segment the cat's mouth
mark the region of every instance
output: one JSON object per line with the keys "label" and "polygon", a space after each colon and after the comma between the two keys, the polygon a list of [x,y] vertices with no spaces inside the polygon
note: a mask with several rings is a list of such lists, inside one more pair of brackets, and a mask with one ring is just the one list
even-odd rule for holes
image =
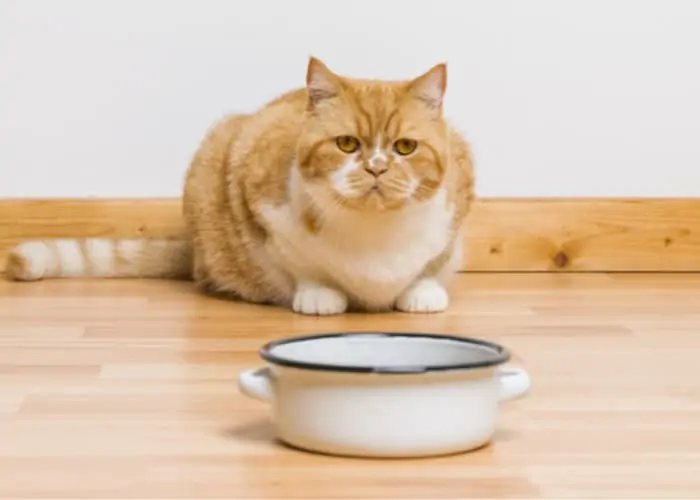
{"label": "cat's mouth", "polygon": [[381,187],[378,183],[375,183],[367,192],[365,195],[367,197],[378,196],[383,198],[384,197],[384,193]]}
{"label": "cat's mouth", "polygon": [[367,186],[363,191],[358,192],[355,196],[345,199],[348,204],[353,207],[360,210],[374,212],[380,211],[394,210],[399,208],[404,205],[404,200],[399,197],[395,196],[391,188],[380,183],[376,183],[371,186]]}

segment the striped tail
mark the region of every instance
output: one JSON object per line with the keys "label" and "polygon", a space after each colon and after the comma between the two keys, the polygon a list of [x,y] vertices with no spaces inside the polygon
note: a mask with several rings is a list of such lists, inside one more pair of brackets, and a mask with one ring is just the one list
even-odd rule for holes
{"label": "striped tail", "polygon": [[51,239],[23,242],[11,250],[8,258],[6,272],[9,278],[19,281],[34,281],[46,278],[78,278],[87,277],[110,278],[153,278],[190,279],[192,270],[192,251],[190,242],[183,240],[122,239],[86,238],[88,239]]}

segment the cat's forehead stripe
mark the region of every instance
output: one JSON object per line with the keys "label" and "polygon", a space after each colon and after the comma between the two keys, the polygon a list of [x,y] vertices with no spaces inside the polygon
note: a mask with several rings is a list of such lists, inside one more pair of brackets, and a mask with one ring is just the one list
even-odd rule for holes
{"label": "cat's forehead stripe", "polygon": [[[383,129],[386,134],[391,137],[397,136],[400,129],[401,124],[401,120],[398,111],[398,107],[395,107],[390,113],[384,125]],[[392,122],[396,126],[391,128]]]}
{"label": "cat's forehead stripe", "polygon": [[356,115],[355,119],[356,123],[358,136],[367,144],[372,144],[377,134],[382,134],[386,137],[395,137],[401,129],[402,121],[399,112],[400,101],[394,88],[389,89],[367,85],[357,89],[349,94],[349,101]]}

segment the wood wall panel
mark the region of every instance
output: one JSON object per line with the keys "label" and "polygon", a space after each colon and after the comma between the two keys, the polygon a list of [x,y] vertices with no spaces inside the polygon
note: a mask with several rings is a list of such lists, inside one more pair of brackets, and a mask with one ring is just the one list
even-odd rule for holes
{"label": "wood wall panel", "polygon": [[[464,270],[485,272],[560,271],[611,272],[618,271],[700,271],[700,199],[483,199],[476,203],[467,225]],[[176,237],[182,233],[181,203],[179,199],[113,200],[90,199],[78,200],[57,199],[53,200],[0,200],[0,262],[4,262],[8,250],[23,238],[80,236],[129,237],[141,236]]]}
{"label": "wood wall panel", "polygon": [[472,270],[487,271],[700,271],[700,199],[489,199],[477,204],[472,215],[468,245],[468,268]]}

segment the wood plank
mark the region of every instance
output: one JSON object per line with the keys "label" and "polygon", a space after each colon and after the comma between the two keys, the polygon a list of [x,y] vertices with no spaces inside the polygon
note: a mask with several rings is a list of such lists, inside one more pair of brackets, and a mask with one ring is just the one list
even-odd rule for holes
{"label": "wood plank", "polygon": [[[700,381],[695,364],[700,354],[700,274],[618,274],[461,274],[452,285],[452,306],[443,314],[350,314],[327,318],[302,317],[280,308],[262,307],[204,297],[186,283],[142,280],[57,280],[31,284],[0,281],[0,498],[345,499],[619,499],[624,498],[697,499],[700,491]],[[270,405],[247,398],[235,386],[239,371],[263,364],[257,352],[264,342],[282,337],[322,332],[366,330],[424,331],[481,337],[509,347],[514,364],[524,366],[532,376],[533,388],[525,398],[501,405],[495,437],[488,447],[465,454],[418,460],[370,460],[330,457],[292,450],[276,442]],[[36,335],[48,326],[54,335]]]}
{"label": "wood plank", "polygon": [[[468,222],[464,270],[480,272],[563,271],[591,272],[700,271],[700,199],[494,199],[478,199]],[[0,258],[3,263],[8,250],[19,241],[26,238],[97,236],[112,237],[176,237],[183,233],[180,199],[50,199],[46,200],[0,200]]]}
{"label": "wood plank", "polygon": [[575,271],[598,272],[700,271],[700,198],[694,199],[486,199],[476,204],[470,220],[466,262],[466,269],[476,271]]}

